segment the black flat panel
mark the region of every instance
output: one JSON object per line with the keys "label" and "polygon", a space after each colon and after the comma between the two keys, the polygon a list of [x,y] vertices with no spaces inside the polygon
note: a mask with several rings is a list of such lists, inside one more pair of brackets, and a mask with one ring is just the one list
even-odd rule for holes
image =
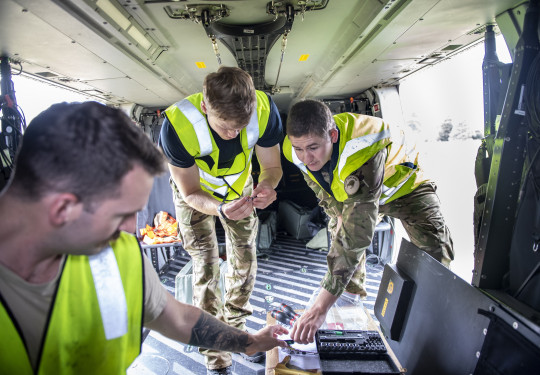
{"label": "black flat panel", "polygon": [[379,289],[379,294],[374,307],[374,312],[381,325],[381,329],[393,340],[399,341],[403,330],[403,326],[409,309],[409,305],[414,287],[414,282],[394,265],[386,264],[384,270]]}
{"label": "black flat panel", "polygon": [[397,262],[398,269],[412,279],[415,284],[404,325],[401,340],[396,341],[386,338],[402,366],[406,368],[408,374],[419,375],[438,375],[473,374],[485,337],[484,330],[489,326],[489,318],[478,314],[478,309],[488,310],[494,303],[489,297],[454,274],[430,256],[407,241],[403,239]]}

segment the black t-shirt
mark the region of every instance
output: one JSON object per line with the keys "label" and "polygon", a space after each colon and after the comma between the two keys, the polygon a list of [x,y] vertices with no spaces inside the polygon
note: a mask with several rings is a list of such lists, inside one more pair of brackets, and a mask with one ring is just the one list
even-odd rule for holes
{"label": "black t-shirt", "polygon": [[[162,149],[170,164],[182,168],[190,168],[195,162],[195,158],[188,153],[179,138],[174,128],[166,117],[162,125],[159,141],[159,145]],[[281,120],[276,105],[267,93],[270,104],[270,112],[267,126],[263,135],[259,139],[256,144],[262,147],[271,147],[281,142],[283,135]],[[219,155],[218,168],[227,168],[232,165],[236,156],[243,152],[239,137],[229,140],[224,140],[210,127],[209,127],[218,148],[220,150]],[[209,155],[203,158],[212,168],[213,161]]]}

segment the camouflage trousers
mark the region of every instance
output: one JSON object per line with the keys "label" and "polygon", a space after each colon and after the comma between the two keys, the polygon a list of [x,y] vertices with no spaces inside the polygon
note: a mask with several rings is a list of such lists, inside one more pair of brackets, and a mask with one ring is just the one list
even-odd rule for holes
{"label": "camouflage trousers", "polygon": [[[344,290],[365,297],[367,293],[364,287],[366,275],[365,265],[366,259],[366,250],[371,243],[379,215],[384,214],[400,220],[408,234],[412,243],[432,256],[447,267],[454,258],[453,244],[449,230],[445,224],[435,186],[433,182],[425,182],[408,194],[384,205],[379,205],[384,175],[384,166],[387,151],[383,150],[369,160],[353,174],[359,179],[358,189],[351,192],[345,202],[338,202],[307,179],[308,185],[314,189],[322,207],[331,219],[328,226],[332,242],[327,256],[328,270],[320,285],[333,295],[340,295]],[[337,225],[338,217],[342,218],[341,226]]]}
{"label": "camouflage trousers", "polygon": [[[227,263],[227,274],[225,280],[225,291],[221,291],[219,287],[220,274],[219,263],[219,252],[215,226],[215,220],[216,216],[204,214],[190,207],[181,197],[175,185],[171,182],[173,188],[177,219],[184,249],[192,256],[193,270],[193,304],[213,315],[217,318],[231,326],[244,330],[247,317],[252,314],[253,310],[249,300],[254,287],[257,269],[256,246],[256,237],[258,225],[258,220],[254,213],[245,219],[237,221],[219,219],[225,231]],[[232,362],[231,353],[200,348],[199,352],[205,356],[205,361],[207,369],[217,369],[230,366]],[[248,188],[244,189],[244,195],[251,195],[252,184],[248,183]],[[222,300],[222,293],[225,293],[224,304]]]}
{"label": "camouflage trousers", "polygon": [[[450,232],[444,221],[440,206],[440,202],[436,194],[436,185],[432,182],[427,182],[417,187],[414,191],[387,204],[379,206],[379,213],[395,218],[400,220],[412,243],[427,253],[448,268],[454,257],[453,243]],[[352,293],[366,295],[365,289],[363,287],[366,275],[365,267],[366,255],[364,251],[355,271],[348,284],[346,290]]]}

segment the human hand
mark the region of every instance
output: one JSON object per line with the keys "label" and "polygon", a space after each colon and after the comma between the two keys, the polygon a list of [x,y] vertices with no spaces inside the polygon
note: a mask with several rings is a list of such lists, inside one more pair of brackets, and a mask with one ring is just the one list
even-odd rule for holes
{"label": "human hand", "polygon": [[222,211],[229,220],[240,220],[245,218],[249,216],[253,211],[254,206],[253,201],[251,197],[242,197],[238,199],[227,203],[222,206]]}
{"label": "human hand", "polygon": [[272,325],[264,328],[260,330],[254,334],[250,334],[249,344],[246,350],[246,354],[251,355],[258,352],[267,351],[277,346],[284,347],[288,346],[286,342],[282,340],[277,339],[277,336],[289,333],[287,329],[279,325]]}
{"label": "human hand", "polygon": [[313,343],[315,335],[317,331],[324,322],[327,315],[312,307],[303,313],[300,318],[296,321],[291,332],[290,336],[292,340],[297,343],[304,344]]}
{"label": "human hand", "polygon": [[269,183],[265,181],[261,181],[253,191],[251,197],[253,200],[253,206],[256,208],[263,209],[267,207],[276,200],[277,196],[276,192]]}

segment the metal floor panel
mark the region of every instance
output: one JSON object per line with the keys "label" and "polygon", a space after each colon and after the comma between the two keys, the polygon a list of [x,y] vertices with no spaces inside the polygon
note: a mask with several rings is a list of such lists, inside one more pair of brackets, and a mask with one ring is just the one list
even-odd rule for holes
{"label": "metal floor panel", "polygon": [[[254,290],[250,299],[254,312],[247,320],[246,324],[248,331],[252,332],[263,328],[266,322],[267,312],[273,309],[272,303],[277,304],[283,302],[296,309],[303,309],[318,286],[326,270],[326,251],[307,249],[305,245],[307,241],[297,240],[284,233],[279,233],[271,248],[258,257],[258,272]],[[143,344],[142,353],[128,371],[128,375],[137,375],[206,374],[203,356],[199,354],[196,348],[170,340],[155,332],[150,332]],[[169,292],[174,295],[175,281],[176,275],[191,258],[182,249],[167,265],[160,276],[162,282]],[[373,308],[379,284],[382,276],[383,266],[379,264],[373,265],[368,263],[366,284],[368,296],[363,302],[374,318]],[[233,373],[240,375],[263,375],[265,369],[264,362],[258,364],[250,363],[237,354],[233,354]]]}

